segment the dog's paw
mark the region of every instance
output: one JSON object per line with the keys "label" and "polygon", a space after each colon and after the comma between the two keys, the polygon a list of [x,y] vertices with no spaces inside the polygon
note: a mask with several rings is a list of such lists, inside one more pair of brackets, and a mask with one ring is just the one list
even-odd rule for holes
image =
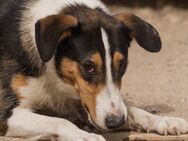
{"label": "dog's paw", "polygon": [[69,130],[69,132],[67,131],[66,135],[65,132],[59,135],[58,141],[107,141],[100,135],[98,135],[93,133],[89,133],[84,131],[77,128],[76,130]]}
{"label": "dog's paw", "polygon": [[166,134],[174,135],[178,135],[188,133],[188,124],[186,120],[185,122],[185,120],[181,118],[171,117],[156,117],[153,122],[150,122],[150,126],[148,126],[146,130],[147,130],[147,132],[153,131],[158,133],[162,135],[168,135]]}
{"label": "dog's paw", "polygon": [[76,141],[107,141],[104,139],[105,138],[100,135],[98,135],[91,133],[83,137],[81,137],[75,140]]}

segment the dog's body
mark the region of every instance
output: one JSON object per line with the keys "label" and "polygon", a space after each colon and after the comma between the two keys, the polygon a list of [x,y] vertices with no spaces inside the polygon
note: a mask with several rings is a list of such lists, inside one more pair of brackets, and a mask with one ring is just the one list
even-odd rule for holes
{"label": "dog's body", "polygon": [[[78,121],[86,121],[88,118],[97,128],[105,130],[114,130],[119,128],[127,130],[134,130],[153,131],[162,134],[173,134],[186,133],[188,130],[187,122],[182,119],[171,117],[160,117],[146,112],[140,109],[132,107],[126,107],[121,97],[119,90],[121,86],[121,79],[126,70],[129,44],[133,37],[136,39],[139,45],[149,51],[156,52],[160,50],[161,43],[158,33],[152,26],[133,15],[127,15],[123,14],[112,16],[106,7],[100,1],[96,0],[91,1],[85,0],[7,0],[5,1],[0,1],[0,124],[2,128],[1,134],[8,136],[18,136],[25,137],[39,135],[56,135],[59,140],[73,141],[80,140],[104,141],[103,137],[94,134],[90,134],[78,128],[66,119],[68,119],[73,122]],[[48,111],[46,115],[50,115],[49,110],[63,118],[57,118],[41,115],[42,111]]]}

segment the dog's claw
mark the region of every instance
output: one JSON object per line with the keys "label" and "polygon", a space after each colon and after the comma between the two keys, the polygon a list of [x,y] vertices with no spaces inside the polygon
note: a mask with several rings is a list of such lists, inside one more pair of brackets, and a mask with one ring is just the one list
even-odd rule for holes
{"label": "dog's claw", "polygon": [[168,133],[167,129],[164,129],[164,135],[167,136],[168,134]]}
{"label": "dog's claw", "polygon": [[186,121],[180,118],[170,117],[159,117],[154,121],[153,126],[154,127],[151,127],[153,131],[155,131],[161,134],[164,134],[166,136],[169,134],[174,135],[178,135],[186,133],[188,130],[186,127],[188,125]]}
{"label": "dog's claw", "polygon": [[175,126],[174,130],[179,137],[180,133],[179,131]]}
{"label": "dog's claw", "polygon": [[151,133],[150,132],[149,128],[145,129],[147,130],[147,133]]}
{"label": "dog's claw", "polygon": [[80,137],[74,140],[75,141],[107,141],[104,139],[105,138],[100,135],[98,135],[91,133],[87,133],[89,134],[86,134],[82,137]]}

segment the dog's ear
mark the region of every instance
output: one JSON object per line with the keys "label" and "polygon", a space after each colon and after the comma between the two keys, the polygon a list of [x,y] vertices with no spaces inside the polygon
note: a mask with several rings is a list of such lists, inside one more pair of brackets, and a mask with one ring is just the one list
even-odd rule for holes
{"label": "dog's ear", "polygon": [[69,15],[52,15],[40,20],[35,24],[35,37],[36,43],[41,59],[45,62],[49,61],[53,56],[60,42],[64,39],[72,34],[72,28],[77,26],[78,25],[78,21],[77,18],[74,17]]}
{"label": "dog's ear", "polygon": [[160,51],[162,45],[160,37],[156,29],[150,24],[136,16],[132,14],[122,13],[123,14],[119,14],[115,15],[115,18],[122,22],[125,26],[129,28],[131,32],[130,35],[131,38],[135,38],[138,44],[142,47],[148,51],[152,52],[156,52]]}

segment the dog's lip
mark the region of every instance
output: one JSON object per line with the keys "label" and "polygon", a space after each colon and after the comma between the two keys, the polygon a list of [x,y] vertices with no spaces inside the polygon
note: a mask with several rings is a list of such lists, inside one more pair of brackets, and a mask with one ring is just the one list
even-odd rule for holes
{"label": "dog's lip", "polygon": [[92,119],[93,118],[88,118],[91,124],[99,130],[100,130],[104,132],[109,130],[105,129],[104,129],[97,125]]}
{"label": "dog's lip", "polygon": [[83,106],[85,110],[88,115],[88,121],[95,127],[99,130],[103,131],[107,131],[107,129],[104,129],[97,125],[93,120],[90,115],[90,113],[86,105],[84,103]]}

